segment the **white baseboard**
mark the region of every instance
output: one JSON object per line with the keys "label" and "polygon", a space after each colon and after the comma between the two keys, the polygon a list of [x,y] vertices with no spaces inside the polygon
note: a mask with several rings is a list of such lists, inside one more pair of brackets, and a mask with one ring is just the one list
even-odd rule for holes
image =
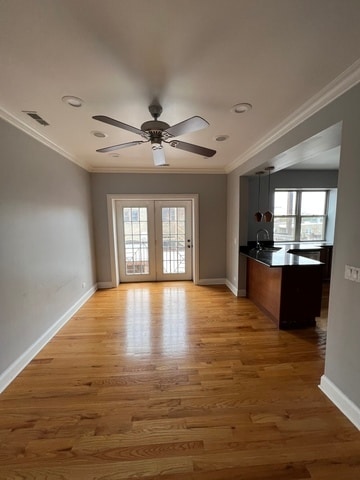
{"label": "white baseboard", "polygon": [[97,288],[100,289],[107,289],[114,288],[114,287],[111,281],[107,282],[98,282],[97,284]]}
{"label": "white baseboard", "polygon": [[90,297],[94,294],[98,287],[95,285],[88,290],[75,304],[71,307],[36,341],[16,360],[0,375],[0,393],[6,388],[27,365],[54,336],[70,319]]}
{"label": "white baseboard", "polygon": [[226,284],[226,279],[224,278],[212,278],[208,279],[201,279],[198,281],[198,285],[204,286],[209,285],[219,285]]}
{"label": "white baseboard", "polygon": [[231,283],[228,279],[226,279],[226,283],[225,283],[226,285],[232,293],[236,296],[238,296],[238,290],[236,286]]}
{"label": "white baseboard", "polygon": [[239,289],[234,285],[227,279],[226,281],[226,285],[231,291],[235,296],[240,297],[246,297],[246,290],[244,289]]}
{"label": "white baseboard", "polygon": [[321,378],[319,387],[323,392],[339,409],[360,431],[360,408],[356,405],[328,378],[324,374]]}

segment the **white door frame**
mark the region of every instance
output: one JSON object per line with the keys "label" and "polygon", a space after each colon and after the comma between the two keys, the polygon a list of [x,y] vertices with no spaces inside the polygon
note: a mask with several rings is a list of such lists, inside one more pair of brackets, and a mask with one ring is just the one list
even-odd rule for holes
{"label": "white door frame", "polygon": [[120,282],[117,243],[117,230],[116,201],[123,200],[190,200],[192,207],[192,219],[193,241],[192,255],[193,275],[193,280],[194,284],[199,284],[199,213],[199,201],[198,194],[107,194],[108,223],[111,276],[111,287],[114,288],[118,286]]}

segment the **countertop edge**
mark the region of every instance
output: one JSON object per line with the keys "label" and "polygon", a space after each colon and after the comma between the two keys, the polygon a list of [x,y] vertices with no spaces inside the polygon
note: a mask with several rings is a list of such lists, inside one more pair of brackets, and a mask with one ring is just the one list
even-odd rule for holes
{"label": "countertop edge", "polygon": [[298,254],[298,252],[309,250],[320,250],[326,247],[330,247],[332,245],[320,245],[316,247],[308,245],[304,248],[296,248],[295,244],[283,245],[279,245],[280,249],[276,251],[257,250],[256,248],[249,246],[240,246],[240,254],[246,257],[256,261],[270,268],[300,266],[314,266],[324,265],[324,262],[304,257]]}

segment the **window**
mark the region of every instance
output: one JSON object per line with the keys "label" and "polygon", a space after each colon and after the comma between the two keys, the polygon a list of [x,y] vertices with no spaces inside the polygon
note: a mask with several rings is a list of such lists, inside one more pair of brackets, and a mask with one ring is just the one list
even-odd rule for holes
{"label": "window", "polygon": [[274,200],[274,241],[320,241],[325,239],[325,234],[328,194],[327,190],[276,190]]}

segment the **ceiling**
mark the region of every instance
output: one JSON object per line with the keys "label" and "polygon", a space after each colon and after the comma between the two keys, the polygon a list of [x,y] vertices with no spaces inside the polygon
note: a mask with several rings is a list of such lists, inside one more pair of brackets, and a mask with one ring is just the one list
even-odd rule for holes
{"label": "ceiling", "polygon": [[[173,125],[195,115],[205,118],[211,124],[207,128],[181,136],[180,140],[217,150],[215,157],[206,158],[164,145],[168,165],[160,170],[168,172],[228,172],[247,160],[255,153],[360,80],[360,0],[159,0],[0,0],[0,115],[90,171],[155,171],[149,144],[118,150],[118,157],[95,151],[101,147],[142,139],[135,134],[92,119],[93,115],[105,115],[139,128],[144,121],[152,119],[147,108],[155,97],[164,108],[160,120]],[[231,113],[231,106],[243,102],[251,103],[253,108],[249,112],[241,114]],[[78,108],[72,107],[61,100],[66,95],[80,97],[84,104]],[[42,126],[27,115],[26,111],[34,111],[50,125]],[[107,135],[104,139],[95,137],[92,131],[100,131]],[[319,156],[321,169],[326,167],[326,156]],[[219,142],[214,139],[220,135],[229,135],[228,140]],[[309,155],[310,167],[314,168],[317,157]]]}

